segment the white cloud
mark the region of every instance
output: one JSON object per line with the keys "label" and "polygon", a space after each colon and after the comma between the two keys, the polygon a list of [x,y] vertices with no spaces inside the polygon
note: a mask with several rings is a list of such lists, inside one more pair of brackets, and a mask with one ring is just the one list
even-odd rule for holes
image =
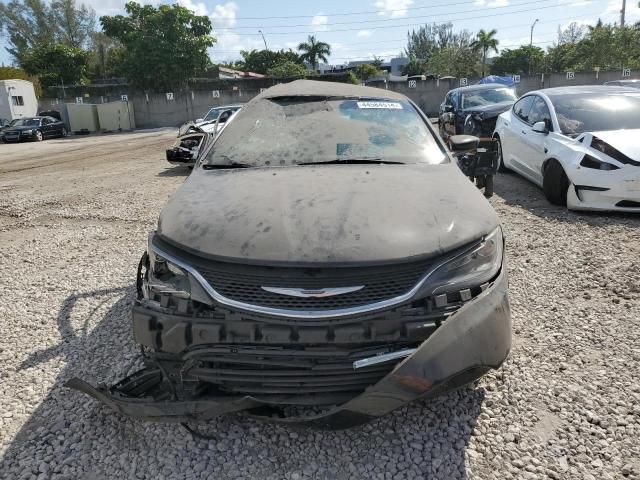
{"label": "white cloud", "polygon": [[[620,11],[622,2],[618,0],[609,0],[605,11],[599,16],[605,23],[610,22],[620,23]],[[636,1],[626,1],[625,25],[630,25],[640,20],[640,7]]]}
{"label": "white cloud", "polygon": [[314,32],[322,31],[327,31],[328,27],[327,28],[328,18],[320,12],[314,16],[311,21],[311,26]]}
{"label": "white cloud", "polygon": [[511,1],[507,0],[476,0],[474,3],[475,6],[477,6],[489,8],[504,7],[509,5]]}
{"label": "white cloud", "polygon": [[593,3],[593,0],[559,0],[559,3],[564,6],[569,7],[578,7],[585,6],[589,5]]}
{"label": "white cloud", "polygon": [[361,30],[357,33],[357,37],[362,38],[367,38],[371,36],[372,34],[373,33],[369,30]]}
{"label": "white cloud", "polygon": [[213,11],[210,15],[214,29],[221,29],[233,27],[236,23],[236,15],[238,8],[237,4],[232,1],[223,4],[219,4],[214,7]]}
{"label": "white cloud", "polygon": [[413,0],[379,0],[375,2],[375,6],[379,11],[379,15],[388,15],[392,17],[401,17],[406,15],[408,7],[413,4]]}

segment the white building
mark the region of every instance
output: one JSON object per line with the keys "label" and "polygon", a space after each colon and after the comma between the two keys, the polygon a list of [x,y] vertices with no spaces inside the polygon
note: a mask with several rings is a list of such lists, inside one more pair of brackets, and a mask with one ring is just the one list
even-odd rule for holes
{"label": "white building", "polygon": [[35,116],[38,110],[38,104],[33,85],[30,81],[16,79],[14,80],[0,80],[0,120],[11,120],[19,118]]}

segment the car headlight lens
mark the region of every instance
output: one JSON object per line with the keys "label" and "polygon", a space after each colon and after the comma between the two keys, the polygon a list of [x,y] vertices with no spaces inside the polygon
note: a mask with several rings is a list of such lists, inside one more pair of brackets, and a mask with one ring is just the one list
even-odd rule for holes
{"label": "car headlight lens", "polygon": [[149,295],[154,294],[167,294],[179,298],[186,299],[190,299],[190,281],[187,272],[178,266],[156,253],[151,249],[149,249],[149,266],[147,286]]}
{"label": "car headlight lens", "polygon": [[25,130],[23,133],[28,135],[33,134],[33,130],[31,129],[29,130]]}
{"label": "car headlight lens", "polygon": [[455,257],[439,267],[430,275],[427,281],[428,289],[432,295],[456,291],[481,285],[493,279],[498,273],[502,265],[504,244],[502,230],[499,226],[472,249]]}
{"label": "car headlight lens", "polygon": [[609,171],[619,169],[619,167],[613,164],[606,162],[600,160],[587,154],[585,155],[580,163],[580,165],[586,168]]}

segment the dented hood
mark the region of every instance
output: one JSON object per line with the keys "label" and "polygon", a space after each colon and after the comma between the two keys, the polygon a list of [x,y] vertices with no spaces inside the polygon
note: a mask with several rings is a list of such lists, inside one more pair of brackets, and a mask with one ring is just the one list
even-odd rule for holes
{"label": "dented hood", "polygon": [[640,145],[637,140],[638,136],[640,136],[640,129],[619,129],[621,130],[599,131],[591,132],[593,136],[599,138],[624,154],[633,160],[640,161]]}
{"label": "dented hood", "polygon": [[498,224],[497,216],[485,198],[459,170],[455,163],[440,165],[337,165],[252,168],[225,170],[196,170],[169,200],[159,219],[158,233],[162,239],[195,253],[223,260],[258,263],[298,262],[306,263],[385,262],[441,253],[466,244],[492,231]]}

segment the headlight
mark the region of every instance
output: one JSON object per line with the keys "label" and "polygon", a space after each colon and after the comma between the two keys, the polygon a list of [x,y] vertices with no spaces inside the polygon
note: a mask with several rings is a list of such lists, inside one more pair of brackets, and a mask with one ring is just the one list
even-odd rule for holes
{"label": "headlight", "polygon": [[503,255],[503,243],[502,229],[498,227],[471,250],[463,253],[437,268],[429,277],[427,281],[428,292],[433,295],[455,291],[478,286],[489,281],[495,277],[501,268]]}
{"label": "headlight", "polygon": [[29,135],[33,134],[33,130],[31,129],[29,130],[24,130],[23,133],[27,135]]}
{"label": "headlight", "polygon": [[148,253],[149,255],[149,266],[147,286],[149,297],[152,294],[166,294],[174,296],[178,298],[186,299],[190,298],[190,281],[186,271],[159,255],[150,248]]}
{"label": "headlight", "polygon": [[608,171],[613,170],[619,169],[619,167],[613,164],[606,162],[600,160],[587,154],[585,155],[580,163],[581,166],[588,168]]}

